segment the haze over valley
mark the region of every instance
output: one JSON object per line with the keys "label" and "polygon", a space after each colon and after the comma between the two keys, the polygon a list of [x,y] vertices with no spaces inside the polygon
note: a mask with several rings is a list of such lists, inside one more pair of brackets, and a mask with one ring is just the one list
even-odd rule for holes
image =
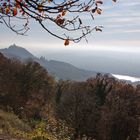
{"label": "haze over valley", "polygon": [[[76,50],[77,51],[70,49],[66,50],[62,49],[55,50],[47,49],[41,52],[42,51],[34,51],[30,50],[30,53],[28,50],[18,46],[14,45],[12,45],[8,48],[0,49],[0,53],[1,52],[8,57],[20,59],[22,61],[24,61],[28,59],[33,59],[31,60],[36,61],[39,63],[44,67],[53,75],[57,78],[61,79],[70,80],[85,80],[91,77],[95,77],[98,72],[105,74],[103,73],[111,74],[118,79],[124,80],[130,80],[131,82],[135,82],[140,81],[140,61],[136,61],[140,59],[139,53],[135,52],[129,52],[106,50],[98,50],[93,49],[90,51],[84,50],[86,49],[80,50],[82,51]],[[79,51],[79,53],[76,52]]]}
{"label": "haze over valley", "polygon": [[134,77],[140,77],[140,54],[139,56],[140,51],[138,48],[134,47],[133,49],[129,50],[129,48],[117,47],[110,47],[104,46],[103,49],[98,48],[94,46],[89,49],[86,48],[86,47],[80,50],[78,49],[79,45],[77,48],[73,49],[69,48],[63,49],[57,49],[55,50],[54,48],[50,49],[44,48],[43,51],[33,51],[35,55],[39,56],[37,57],[44,56],[48,59],[58,60],[59,61],[63,61],[71,64],[75,66],[80,68],[89,70],[94,71],[102,72],[106,73],[110,73],[122,75],[126,75]]}

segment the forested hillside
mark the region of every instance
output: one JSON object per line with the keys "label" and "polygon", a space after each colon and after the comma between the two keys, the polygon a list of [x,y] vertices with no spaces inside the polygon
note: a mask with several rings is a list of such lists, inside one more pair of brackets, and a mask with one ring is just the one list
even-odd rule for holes
{"label": "forested hillside", "polygon": [[11,59],[15,58],[23,62],[26,62],[27,60],[34,61],[38,63],[43,67],[46,69],[47,69],[48,73],[54,76],[55,76],[56,79],[70,80],[79,81],[84,81],[88,78],[92,76],[96,77],[97,72],[93,71],[86,70],[78,68],[68,63],[55,60],[48,60],[44,57],[41,57],[39,58],[30,53],[29,51],[21,47],[17,46],[14,44],[10,46],[8,47],[10,48],[0,49],[0,51],[1,53],[8,58],[12,58]]}
{"label": "forested hillside", "polygon": [[140,126],[140,85],[135,86],[118,81],[115,79],[106,75],[97,74],[96,78],[91,78],[84,82],[64,81],[57,81],[51,76],[48,73],[40,64],[30,61],[23,63],[14,59],[9,59],[0,54],[0,139],[4,139],[5,136],[10,139],[14,138],[20,140],[20,139],[29,140],[139,140],[140,138],[139,132]]}

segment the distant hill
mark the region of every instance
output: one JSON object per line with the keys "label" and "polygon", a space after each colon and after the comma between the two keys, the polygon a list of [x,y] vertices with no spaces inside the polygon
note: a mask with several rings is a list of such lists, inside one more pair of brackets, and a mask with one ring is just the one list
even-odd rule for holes
{"label": "distant hill", "polygon": [[1,49],[0,48],[0,52],[4,54],[6,57],[11,58],[15,58],[20,60],[24,62],[25,61],[30,60],[38,62],[41,65],[45,68],[46,68],[49,73],[56,77],[56,79],[70,80],[81,81],[85,80],[91,77],[95,77],[97,73],[93,71],[83,70],[85,69],[80,69],[68,63],[58,61],[54,60],[49,60],[51,61],[46,60],[44,57],[38,58],[25,49],[21,47],[17,46],[14,44],[15,45],[11,45],[9,48]]}
{"label": "distant hill", "polygon": [[1,54],[2,53],[9,58],[17,58],[21,59],[34,58],[34,56],[29,52],[25,49],[21,47],[19,47],[14,44],[10,46],[8,47],[10,48],[0,49]]}

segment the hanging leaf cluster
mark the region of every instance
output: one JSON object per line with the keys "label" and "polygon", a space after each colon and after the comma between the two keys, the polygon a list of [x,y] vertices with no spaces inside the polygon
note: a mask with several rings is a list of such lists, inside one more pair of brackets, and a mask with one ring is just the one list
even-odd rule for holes
{"label": "hanging leaf cluster", "polygon": [[[103,5],[103,0],[63,0],[59,1],[53,0],[0,0],[0,23],[6,24],[7,27],[18,34],[24,35],[28,30],[29,29],[29,25],[30,19],[33,19],[39,23],[47,32],[56,37],[62,40],[64,40],[64,45],[69,45],[69,41],[75,42],[79,42],[83,38],[84,38],[93,31],[102,31],[102,29],[100,28],[96,28],[99,26],[91,26],[95,24],[86,25],[84,17],[90,16],[91,17],[91,21],[89,21],[90,23],[94,21],[96,15],[101,15],[103,11],[100,7],[100,5]],[[49,28],[48,23],[51,24],[61,30],[63,31],[61,32],[60,30],[60,34],[58,34]],[[20,22],[22,27],[17,29],[16,22],[12,22],[13,17],[14,18],[18,20],[22,20],[25,22]],[[111,1],[116,2],[116,0]]]}

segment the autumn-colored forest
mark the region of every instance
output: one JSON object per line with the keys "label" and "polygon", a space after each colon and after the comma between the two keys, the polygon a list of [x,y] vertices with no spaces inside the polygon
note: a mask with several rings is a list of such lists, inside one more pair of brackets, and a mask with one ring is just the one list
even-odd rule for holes
{"label": "autumn-colored forest", "polygon": [[9,59],[0,54],[0,137],[1,139],[5,137],[25,140],[139,140],[140,138],[140,85],[134,86],[117,80],[107,75],[97,74],[96,78],[91,78],[84,82],[66,81],[61,80],[57,81],[42,67],[38,63],[29,61],[25,63],[13,59]]}

